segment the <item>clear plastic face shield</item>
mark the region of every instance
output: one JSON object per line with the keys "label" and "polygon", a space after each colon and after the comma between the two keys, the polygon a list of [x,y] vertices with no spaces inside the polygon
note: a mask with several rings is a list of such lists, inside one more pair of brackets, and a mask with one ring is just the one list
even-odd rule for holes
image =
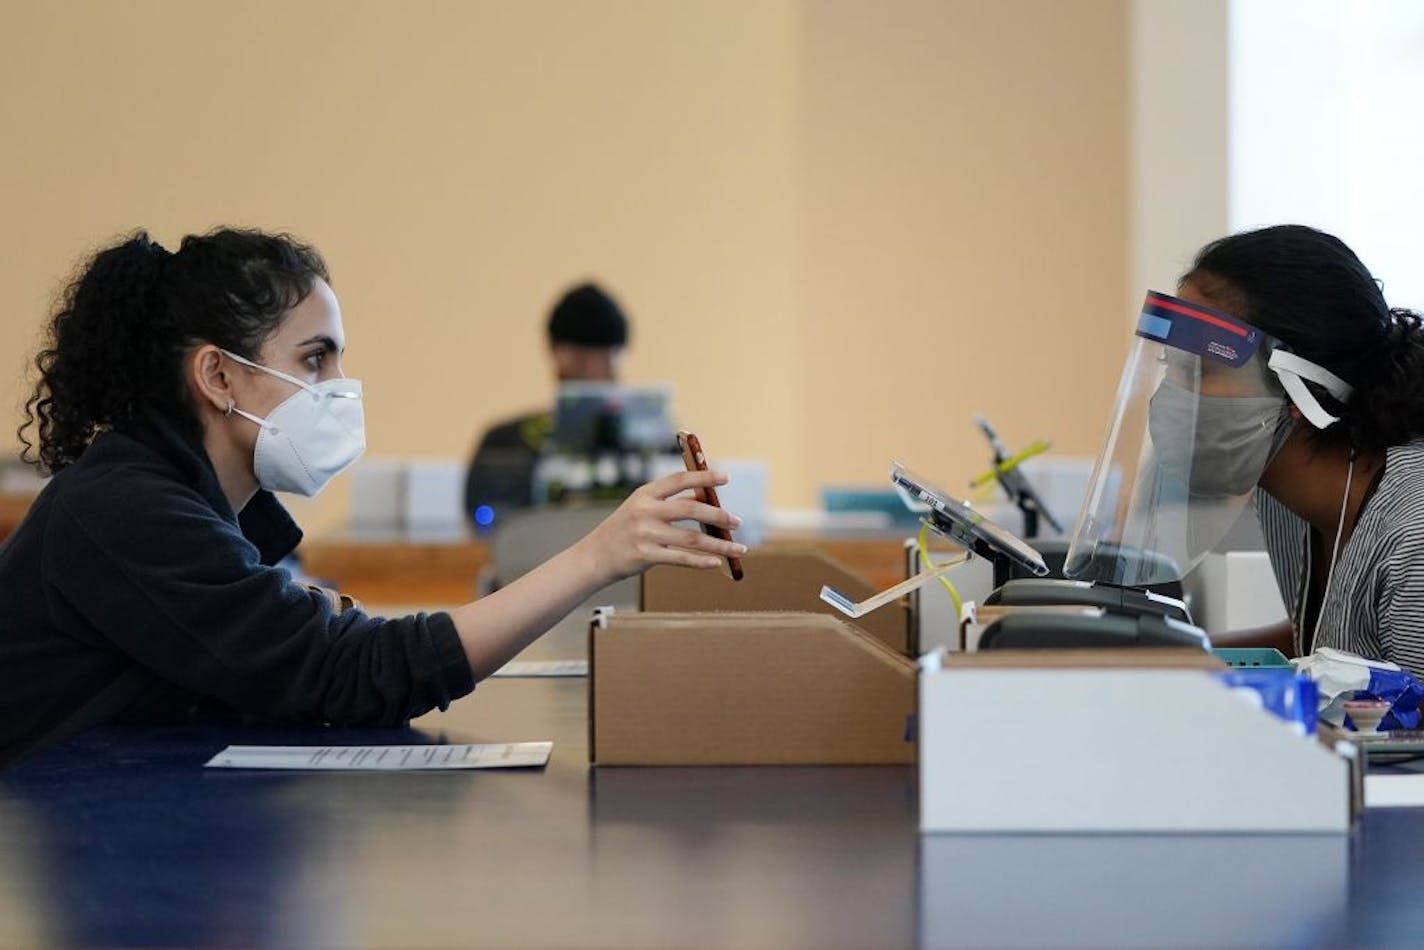
{"label": "clear plastic face shield", "polygon": [[1310,423],[1322,428],[1336,421],[1320,405],[1303,381],[1315,382],[1343,402],[1351,388],[1329,372],[1289,352],[1278,340],[1222,311],[1150,291],[1136,326],[1136,343],[1127,360],[1105,442],[1073,534],[1064,570],[1070,578],[1137,587],[1182,579],[1219,542],[1241,517],[1263,473],[1293,427],[1289,406],[1294,403]]}

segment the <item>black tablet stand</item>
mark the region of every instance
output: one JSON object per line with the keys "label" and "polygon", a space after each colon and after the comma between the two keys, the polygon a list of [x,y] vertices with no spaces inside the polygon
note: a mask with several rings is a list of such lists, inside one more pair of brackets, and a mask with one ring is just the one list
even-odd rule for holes
{"label": "black tablet stand", "polygon": [[932,507],[925,517],[924,523],[937,533],[985,559],[991,562],[993,570],[993,585],[995,589],[1001,587],[1011,579],[1013,559],[965,526],[948,518]]}

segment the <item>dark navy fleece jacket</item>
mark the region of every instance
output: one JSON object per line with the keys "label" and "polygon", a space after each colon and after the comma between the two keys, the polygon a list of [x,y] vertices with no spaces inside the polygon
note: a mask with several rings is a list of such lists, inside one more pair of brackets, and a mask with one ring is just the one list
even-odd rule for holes
{"label": "dark navy fleece jacket", "polygon": [[100,720],[183,721],[197,709],[223,710],[246,719],[348,725],[396,725],[471,691],[474,681],[452,621],[444,612],[383,620],[352,609],[336,615],[325,596],[294,582],[276,563],[297,546],[302,534],[273,495],[260,491],[236,517],[201,446],[164,420],[151,415],[136,424],[99,435],[81,457],[51,480],[17,530],[0,547],[0,765],[23,755],[74,720],[74,712],[119,680],[139,683],[135,694]]}

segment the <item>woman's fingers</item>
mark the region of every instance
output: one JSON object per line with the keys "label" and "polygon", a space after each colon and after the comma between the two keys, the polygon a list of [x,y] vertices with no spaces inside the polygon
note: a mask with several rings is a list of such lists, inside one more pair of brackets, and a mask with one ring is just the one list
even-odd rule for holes
{"label": "woman's fingers", "polygon": [[668,506],[669,515],[667,521],[691,520],[718,527],[733,529],[740,527],[741,519],[722,508],[713,506],[690,498],[673,498],[664,503]]}
{"label": "woman's fingers", "polygon": [[728,480],[727,476],[719,472],[707,471],[683,471],[666,476],[644,486],[657,498],[663,500],[692,489],[714,487],[726,484]]}
{"label": "woman's fingers", "polygon": [[726,557],[739,557],[748,551],[745,545],[709,536],[702,531],[676,526],[678,522],[694,521],[728,530],[740,527],[740,519],[718,507],[707,504],[683,493],[728,483],[726,476],[715,472],[678,472],[643,486],[591,533],[589,541],[597,550],[597,560],[619,576],[628,576],[655,564],[669,564],[697,568],[717,568]]}
{"label": "woman's fingers", "polygon": [[657,546],[644,557],[649,566],[662,564],[704,569],[715,569],[725,562],[723,558],[678,548]]}
{"label": "woman's fingers", "polygon": [[738,542],[731,542],[709,536],[703,532],[679,528],[669,525],[661,525],[649,531],[647,538],[656,544],[669,549],[680,549],[709,553],[719,557],[739,557],[747,553],[747,546]]}

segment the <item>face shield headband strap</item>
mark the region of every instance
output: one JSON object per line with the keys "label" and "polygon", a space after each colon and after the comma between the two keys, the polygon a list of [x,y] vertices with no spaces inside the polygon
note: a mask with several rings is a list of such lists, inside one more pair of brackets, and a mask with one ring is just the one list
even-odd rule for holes
{"label": "face shield headband strap", "polygon": [[1292,402],[1316,429],[1324,429],[1339,421],[1339,417],[1326,411],[1306,384],[1306,380],[1318,384],[1341,403],[1347,402],[1353,393],[1353,388],[1346,382],[1322,367],[1284,349],[1275,349],[1268,360],[1268,367],[1276,374]]}

